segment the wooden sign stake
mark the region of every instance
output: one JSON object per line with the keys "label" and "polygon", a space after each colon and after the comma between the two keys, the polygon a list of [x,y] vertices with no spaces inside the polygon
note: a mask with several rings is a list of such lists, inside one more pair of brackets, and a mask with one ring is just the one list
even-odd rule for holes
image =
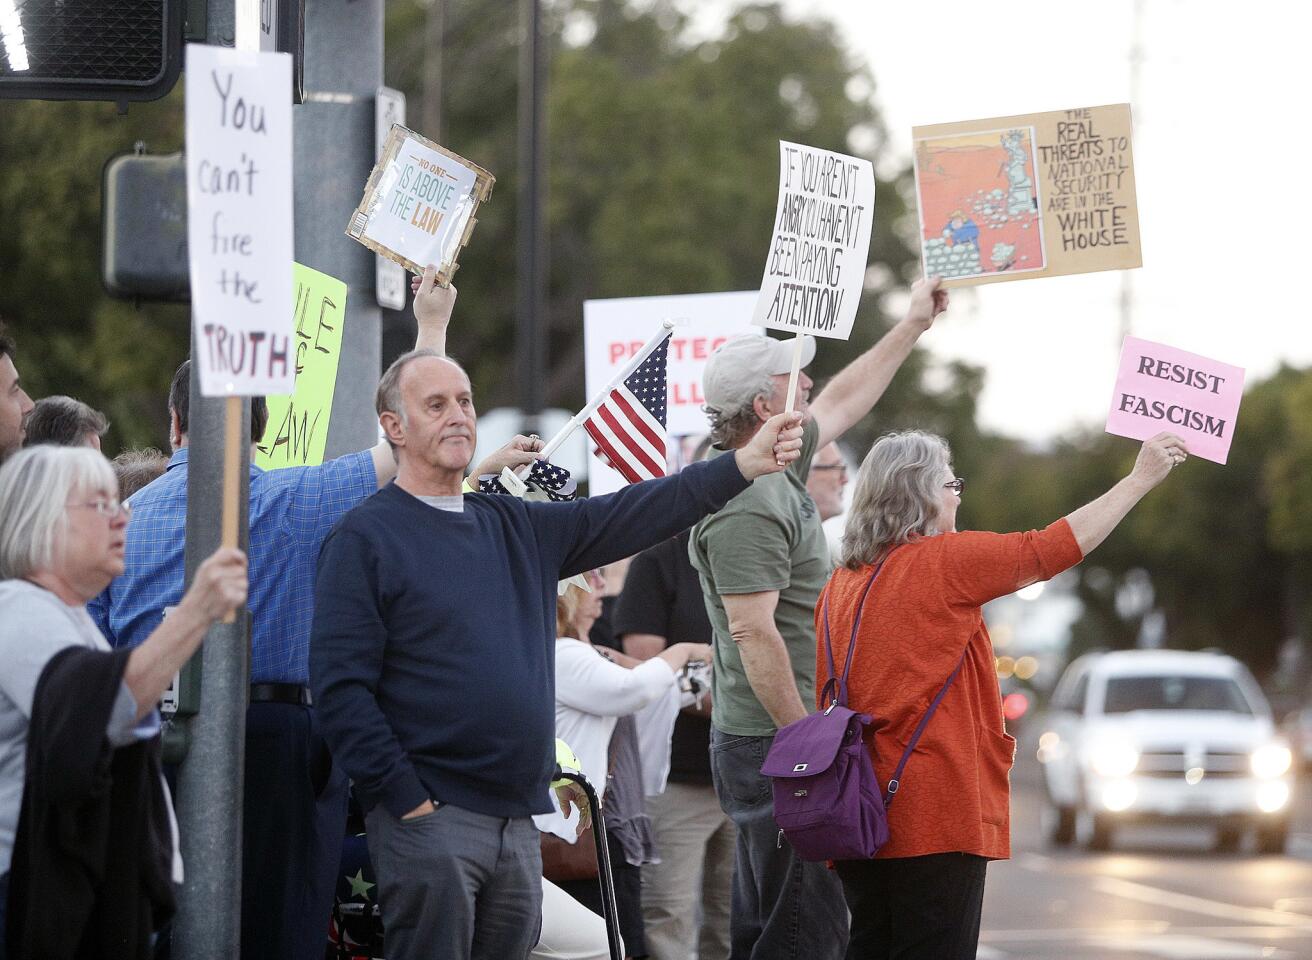
{"label": "wooden sign stake", "polygon": [[[238,524],[239,520],[241,432],[242,422],[242,397],[229,395],[225,404],[225,433],[221,535],[221,547],[235,549],[238,545]],[[226,615],[223,623],[235,622],[235,610]]]}
{"label": "wooden sign stake", "polygon": [[791,414],[795,408],[795,400],[800,371],[800,363],[803,346],[802,334],[797,334],[794,339],[794,348],[787,391],[786,414]]}

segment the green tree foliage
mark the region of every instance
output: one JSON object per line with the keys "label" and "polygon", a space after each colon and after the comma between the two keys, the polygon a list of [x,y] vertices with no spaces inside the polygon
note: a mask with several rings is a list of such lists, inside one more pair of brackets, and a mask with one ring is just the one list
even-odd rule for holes
{"label": "green tree foliage", "polygon": [[[1312,557],[1312,370],[1283,369],[1246,391],[1227,465],[1222,466],[1194,457],[1173,472],[1078,569],[1077,592],[1086,609],[1074,632],[1071,655],[1096,647],[1134,647],[1140,633],[1141,612],[1127,617],[1117,610],[1117,594],[1136,569],[1150,575],[1157,608],[1165,615],[1168,646],[1189,649],[1216,647],[1237,654],[1260,674],[1270,673],[1286,638],[1307,635],[1312,613],[1308,587]],[[1001,455],[987,457],[978,491],[981,525],[995,530],[1041,526],[1100,495],[1130,470],[1139,445],[1126,439],[1090,432],[1058,445],[1051,453],[1035,453],[989,440]]]}
{"label": "green tree foliage", "polygon": [[188,350],[188,314],[184,307],[122,303],[105,295],[100,282],[101,178],[104,165],[112,155],[131,151],[136,140],[145,141],[151,152],[168,153],[182,146],[182,85],[159,103],[134,105],[127,116],[117,116],[113,104],[0,100],[0,224],[0,259],[4,276],[0,286],[0,315],[18,342],[18,369],[33,396],[71,394],[106,412],[112,423],[106,450],[145,445],[167,446],[167,418],[164,399],[171,374]]}
{"label": "green tree foliage", "polygon": [[[672,5],[659,3],[639,9],[616,0],[571,0],[551,5],[548,116],[549,351],[548,402],[576,409],[583,397],[582,306],[585,299],[751,289],[759,286],[777,197],[779,138],[852,153],[854,142],[883,142],[882,122],[869,101],[874,82],[868,69],[848,52],[831,23],[792,23],[777,5],[746,6],[731,17],[721,37],[688,40],[688,22]],[[462,300],[451,341],[453,352],[471,364],[482,407],[513,405],[517,398],[506,357],[514,336],[515,271],[517,7],[456,0],[445,8],[441,141],[497,173],[498,181],[456,277]],[[907,173],[895,180],[878,182],[870,277],[883,280],[865,299],[851,342],[823,341],[813,374],[829,376],[886,330],[885,295],[919,270],[916,254],[908,243]],[[891,425],[929,422],[954,438],[974,438],[974,402],[981,382],[979,372],[962,364],[946,370],[944,390],[929,392],[921,384],[925,361],[919,354],[897,380],[867,429],[852,438],[854,450]],[[412,113],[435,91],[421,89],[429,7],[420,0],[397,0],[387,7],[387,82],[407,92]]]}

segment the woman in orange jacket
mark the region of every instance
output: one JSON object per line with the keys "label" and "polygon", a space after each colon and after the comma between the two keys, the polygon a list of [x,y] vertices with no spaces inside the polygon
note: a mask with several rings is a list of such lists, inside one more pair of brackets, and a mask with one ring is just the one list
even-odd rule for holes
{"label": "woman in orange jacket", "polygon": [[817,691],[830,676],[824,650],[825,604],[835,664],[844,662],[861,598],[878,565],[882,565],[864,601],[848,685],[848,707],[875,718],[866,738],[880,785],[885,789],[922,716],[959,664],[960,668],[907,762],[889,812],[890,838],[873,860],[836,862],[852,920],[848,960],[897,957],[951,960],[975,958],[987,860],[1009,857],[1009,774],[1016,742],[1005,732],[992,646],[980,612],[984,603],[1072,567],[1103,540],[1138,501],[1188,455],[1182,439],[1163,433],[1143,444],[1132,472],[1099,498],[1040,531],[1006,534],[955,531],[955,515],[965,481],[954,476],[948,443],[933,434],[911,431],[882,437],[861,465],[843,540],[842,565],[833,575],[817,604]]}

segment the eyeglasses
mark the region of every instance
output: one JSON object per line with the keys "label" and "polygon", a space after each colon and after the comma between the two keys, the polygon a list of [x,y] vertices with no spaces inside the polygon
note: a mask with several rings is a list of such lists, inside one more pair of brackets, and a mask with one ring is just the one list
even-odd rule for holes
{"label": "eyeglasses", "polygon": [[959,497],[962,495],[965,485],[965,480],[961,478],[957,478],[944,484],[944,487],[951,490]]}
{"label": "eyeglasses", "polygon": [[115,498],[101,499],[89,502],[68,504],[69,507],[91,508],[108,519],[114,519],[121,514],[127,516],[131,514],[131,507],[129,503]]}
{"label": "eyeglasses", "polygon": [[840,470],[846,472],[847,468],[847,464],[839,462],[841,463],[829,464],[812,464],[810,469],[813,471],[817,471]]}

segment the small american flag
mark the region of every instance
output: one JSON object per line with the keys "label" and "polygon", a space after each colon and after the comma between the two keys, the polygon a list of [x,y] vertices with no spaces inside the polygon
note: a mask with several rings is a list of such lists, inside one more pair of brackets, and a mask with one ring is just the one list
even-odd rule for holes
{"label": "small american flag", "polygon": [[598,455],[632,483],[664,476],[666,469],[667,368],[669,335],[659,345],[623,383],[613,389],[593,414],[585,421],[584,426],[598,448]]}

